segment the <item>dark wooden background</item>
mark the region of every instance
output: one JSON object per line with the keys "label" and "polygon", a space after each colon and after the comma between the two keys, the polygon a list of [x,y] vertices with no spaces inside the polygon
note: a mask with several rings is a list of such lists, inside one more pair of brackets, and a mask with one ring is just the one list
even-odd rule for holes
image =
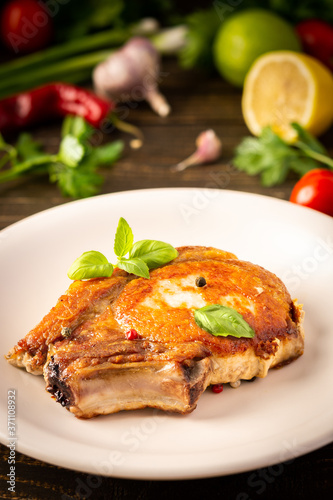
{"label": "dark wooden background", "polygon": [[[241,114],[241,91],[229,85],[216,75],[208,75],[195,71],[182,71],[173,60],[165,60],[162,69],[161,86],[172,107],[170,116],[163,118],[157,116],[146,103],[133,103],[124,111],[122,106],[121,116],[127,115],[127,121],[139,126],[145,137],[144,146],[138,150],[132,150],[128,145],[130,137],[116,131],[105,137],[105,141],[122,137],[126,142],[126,148],[123,158],[113,167],[101,170],[106,180],[100,193],[105,193],[135,189],[159,187],[197,187],[214,186],[214,177],[216,187],[262,194],[287,200],[297,178],[291,175],[283,185],[270,188],[262,187],[257,177],[250,177],[238,171],[229,176],[231,181],[226,185],[220,186],[218,179],[226,177],[220,174],[229,169],[234,149],[239,143],[242,137],[249,135]],[[70,201],[60,195],[58,190],[44,177],[23,178],[0,186],[0,229],[25,217],[45,209]],[[194,152],[196,138],[200,132],[212,127],[223,141],[223,152],[221,160],[215,164],[202,167],[194,167],[181,173],[173,173],[169,168]],[[30,130],[36,138],[51,152],[58,151],[60,124],[55,123]],[[332,130],[322,137],[323,142],[333,152],[332,140],[333,134]]]}
{"label": "dark wooden background", "polygon": [[[171,60],[165,60],[163,66],[161,86],[172,107],[172,114],[166,118],[157,117],[145,103],[129,107],[127,120],[139,126],[145,135],[145,145],[139,150],[131,150],[128,146],[128,137],[118,131],[104,140],[122,137],[126,142],[126,150],[122,159],[112,168],[103,170],[105,181],[101,192],[105,193],[142,188],[188,186],[198,187],[213,186],[212,179],[222,179],[224,170],[230,171],[233,151],[243,136],[249,135],[241,115],[241,92],[225,83],[216,75],[208,76],[197,71],[183,71]],[[277,465],[273,467],[225,477],[186,481],[143,481],[101,477],[93,478],[88,475],[50,465],[17,453],[16,475],[16,492],[12,493],[7,490],[8,449],[1,444],[1,462],[0,497],[15,499],[94,499],[137,500],[181,498],[219,498],[236,500],[320,498],[324,500],[332,497],[333,485],[333,443],[287,464]],[[6,185],[0,185],[0,229],[39,211],[68,202],[46,178],[21,179]],[[221,160],[215,164],[202,167],[195,167],[181,173],[171,172],[170,167],[192,153],[197,134],[212,127],[223,141],[223,154]],[[287,200],[297,177],[290,176],[283,185],[271,188],[263,188],[257,177],[251,177],[233,170],[226,185],[216,181],[216,188],[258,193]],[[51,152],[56,150],[59,140],[60,123],[34,128],[33,133],[46,147]],[[321,139],[333,154],[333,129]]]}

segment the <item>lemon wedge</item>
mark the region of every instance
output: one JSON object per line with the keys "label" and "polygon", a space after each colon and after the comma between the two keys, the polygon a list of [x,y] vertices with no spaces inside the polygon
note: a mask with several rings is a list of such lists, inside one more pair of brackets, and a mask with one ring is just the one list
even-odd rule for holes
{"label": "lemon wedge", "polygon": [[250,131],[256,136],[260,135],[262,128],[268,125],[284,140],[291,143],[297,139],[297,132],[291,127],[290,123],[297,122],[306,130],[316,136],[320,135],[329,128],[333,121],[333,78],[331,72],[322,64],[311,56],[290,51],[273,51],[260,56],[252,65],[246,77],[243,90],[242,105],[243,117]]}

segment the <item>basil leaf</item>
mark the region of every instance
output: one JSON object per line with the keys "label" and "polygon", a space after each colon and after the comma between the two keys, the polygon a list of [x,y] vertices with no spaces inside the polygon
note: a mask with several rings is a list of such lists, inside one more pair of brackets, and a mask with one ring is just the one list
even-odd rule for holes
{"label": "basil leaf", "polygon": [[194,317],[198,326],[208,332],[216,336],[226,336],[230,335],[239,338],[243,337],[252,338],[255,336],[255,332],[239,313],[235,310],[231,308],[217,304],[212,304],[195,310]]}
{"label": "basil leaf", "polygon": [[70,279],[75,280],[80,280],[92,278],[103,277],[111,277],[113,270],[113,265],[109,263],[106,257],[101,253],[97,251],[89,251],[84,253],[78,258],[77,258],[71,266],[67,274]]}
{"label": "basil leaf", "polygon": [[121,217],[119,221],[115,237],[114,246],[114,251],[117,257],[122,257],[127,254],[130,250],[133,244],[133,233],[129,225],[125,219]]}
{"label": "basil leaf", "polygon": [[135,258],[131,259],[121,259],[117,264],[119,268],[124,270],[132,274],[149,279],[150,278],[149,271],[147,264],[142,260],[138,258]]}
{"label": "basil leaf", "polygon": [[85,153],[85,150],[83,146],[80,142],[75,136],[71,135],[66,135],[62,140],[60,144],[59,153],[59,160],[63,162],[66,165],[72,167],[76,167],[82,159]]}
{"label": "basil leaf", "polygon": [[135,243],[131,249],[129,253],[129,258],[139,258],[144,261],[147,265],[149,269],[153,269],[158,267],[169,262],[177,257],[178,253],[176,249],[171,245],[167,243],[155,240],[142,240]]}

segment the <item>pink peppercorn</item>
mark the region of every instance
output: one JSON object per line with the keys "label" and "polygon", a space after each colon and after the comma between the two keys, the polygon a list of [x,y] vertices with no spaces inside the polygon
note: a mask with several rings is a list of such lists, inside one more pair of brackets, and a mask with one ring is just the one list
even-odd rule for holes
{"label": "pink peppercorn", "polygon": [[220,393],[223,391],[223,384],[215,384],[211,386],[212,390],[212,392],[217,393],[215,394]]}
{"label": "pink peppercorn", "polygon": [[138,338],[138,334],[136,330],[134,329],[130,329],[130,330],[126,332],[126,338],[129,340],[133,340]]}

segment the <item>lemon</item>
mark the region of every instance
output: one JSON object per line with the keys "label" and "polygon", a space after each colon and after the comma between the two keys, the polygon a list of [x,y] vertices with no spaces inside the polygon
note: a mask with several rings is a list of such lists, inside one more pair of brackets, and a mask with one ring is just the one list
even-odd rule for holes
{"label": "lemon", "polygon": [[333,121],[333,78],[331,72],[321,63],[310,56],[290,51],[275,51],[259,57],[254,63],[247,74],[243,90],[242,105],[243,117],[250,131],[255,135],[259,135],[263,127],[269,125],[282,138],[288,142],[293,142],[297,137],[296,131],[290,126],[290,122],[297,122],[313,135],[318,136],[329,128]]}
{"label": "lemon", "polygon": [[224,21],[215,38],[213,50],[215,65],[223,77],[231,83],[237,86],[242,86],[244,81],[245,75],[256,58],[264,53],[276,50],[292,50],[297,51],[301,49],[300,43],[291,25],[281,17],[276,14],[263,9],[255,8],[250,8],[233,14]]}

